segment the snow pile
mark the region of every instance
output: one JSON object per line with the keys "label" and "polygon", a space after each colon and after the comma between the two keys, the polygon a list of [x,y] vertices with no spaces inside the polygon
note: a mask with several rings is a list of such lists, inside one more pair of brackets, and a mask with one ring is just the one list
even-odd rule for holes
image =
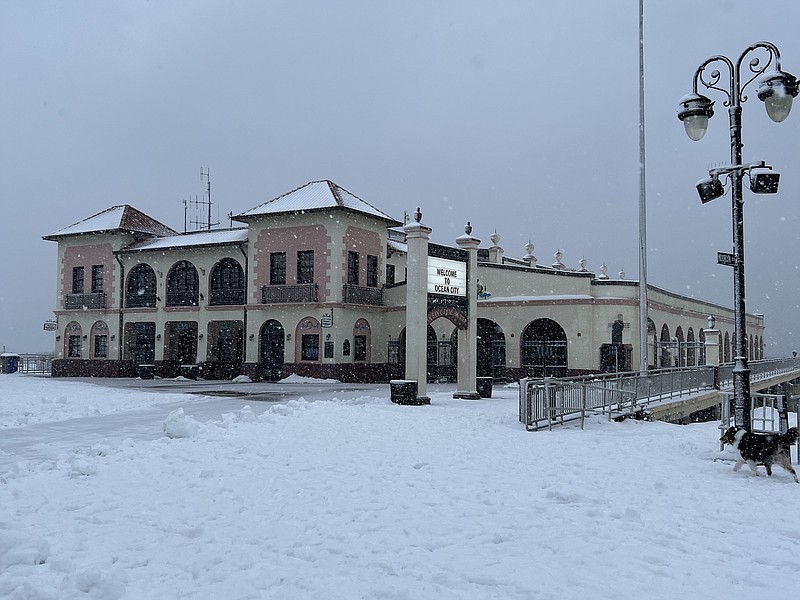
{"label": "snow pile", "polygon": [[49,378],[14,374],[0,376],[0,429],[22,427],[36,424],[129,411],[151,406],[173,403],[191,397],[181,394],[171,394],[130,390],[111,390],[105,387],[74,381],[56,381]]}
{"label": "snow pile", "polygon": [[[716,424],[678,426],[655,422],[590,420],[585,431],[569,428],[529,433],[518,423],[516,389],[499,387],[489,401],[457,401],[449,392],[433,392],[430,407],[397,406],[378,394],[357,399],[244,405],[202,422],[177,409],[141,425],[153,432],[152,438],[113,441],[118,422],[108,415],[92,417],[92,429],[110,436],[85,433],[83,443],[54,461],[29,462],[0,476],[0,597],[21,600],[43,599],[284,598],[293,600],[373,598],[447,600],[710,599],[774,598],[793,594],[800,568],[800,526],[776,513],[796,505],[800,487],[780,469],[771,479],[732,472],[732,452],[718,452]],[[31,426],[31,444],[56,444],[47,428]],[[12,405],[27,392],[22,385],[11,398],[0,393],[0,402]],[[72,395],[66,384],[53,380],[51,393]],[[75,419],[76,428],[85,428],[87,419]],[[42,393],[33,382],[29,394]],[[110,399],[124,392],[107,390]]]}
{"label": "snow pile", "polygon": [[183,408],[178,408],[171,412],[167,417],[163,425],[165,436],[172,438],[190,438],[196,436],[199,432],[203,430],[203,425],[192,418],[185,415]]}
{"label": "snow pile", "polygon": [[301,376],[296,374],[292,374],[287,377],[279,381],[279,383],[335,383],[342,383],[338,380],[334,379],[326,379],[307,377]]}

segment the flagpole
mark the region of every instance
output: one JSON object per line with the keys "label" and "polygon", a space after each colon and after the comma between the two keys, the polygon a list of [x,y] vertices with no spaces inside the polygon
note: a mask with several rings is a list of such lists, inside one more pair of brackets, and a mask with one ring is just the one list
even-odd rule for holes
{"label": "flagpole", "polygon": [[640,373],[645,373],[648,368],[648,328],[649,324],[647,294],[647,268],[646,219],[645,134],[644,59],[644,0],[639,0],[639,89],[640,111],[639,143],[640,157],[639,171],[640,175],[639,210],[639,314],[640,348],[639,369]]}

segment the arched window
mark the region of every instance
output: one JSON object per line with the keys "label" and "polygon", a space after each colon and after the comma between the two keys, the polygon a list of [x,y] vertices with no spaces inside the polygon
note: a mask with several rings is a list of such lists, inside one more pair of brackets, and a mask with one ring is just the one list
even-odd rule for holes
{"label": "arched window", "polygon": [[93,324],[90,335],[91,339],[90,352],[91,353],[90,357],[94,359],[104,359],[108,358],[108,325],[103,321],[98,321]]}
{"label": "arched window", "polygon": [[192,263],[184,260],[177,263],[173,266],[168,275],[167,288],[167,306],[197,306],[199,301],[199,279],[197,271]]}
{"label": "arched window", "polygon": [[244,288],[244,276],[242,268],[238,262],[231,258],[224,258],[214,266],[211,273],[210,282],[210,292],[209,305],[239,305],[244,304],[245,291]]}
{"label": "arched window", "polygon": [[64,343],[65,347],[65,356],[68,358],[82,358],[82,327],[78,322],[72,321],[66,326]]}
{"label": "arched window", "polygon": [[127,280],[125,304],[127,308],[146,307],[156,307],[156,278],[154,270],[148,264],[138,264],[131,270]]}
{"label": "arched window", "polygon": [[521,336],[521,348],[522,366],[526,375],[530,377],[544,377],[548,376],[563,377],[567,376],[567,337],[562,327],[555,321],[548,319],[537,319],[528,325]]}

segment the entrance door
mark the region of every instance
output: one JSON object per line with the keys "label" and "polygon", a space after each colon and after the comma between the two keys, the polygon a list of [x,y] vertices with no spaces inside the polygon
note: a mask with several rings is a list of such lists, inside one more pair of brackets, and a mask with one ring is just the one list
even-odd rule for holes
{"label": "entrance door", "polygon": [[477,319],[477,362],[476,369],[478,377],[492,377],[496,380],[504,380],[506,376],[505,369],[506,358],[505,353],[505,335],[499,325],[489,319]]}
{"label": "entrance door", "polygon": [[179,328],[177,332],[176,346],[176,353],[178,362],[182,365],[193,365],[196,361],[196,351],[195,347],[196,339],[196,327],[189,327]]}
{"label": "entrance door", "polygon": [[283,328],[279,322],[275,320],[269,320],[262,326],[261,335],[261,346],[260,351],[262,378],[268,381],[278,381],[282,376],[282,371],[284,363],[284,341],[285,337]]}
{"label": "entrance door", "polygon": [[133,353],[135,364],[152,364],[155,359],[155,323],[150,322],[144,323],[135,323],[135,339]]}
{"label": "entrance door", "polygon": [[226,379],[232,379],[239,374],[241,370],[243,341],[241,328],[238,322],[223,322],[219,328],[216,338],[216,343],[214,347],[218,372],[217,376]]}

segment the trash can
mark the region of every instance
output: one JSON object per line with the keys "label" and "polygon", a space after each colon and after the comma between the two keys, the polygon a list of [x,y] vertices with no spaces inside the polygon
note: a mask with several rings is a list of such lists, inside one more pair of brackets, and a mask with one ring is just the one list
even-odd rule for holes
{"label": "trash can", "polygon": [[493,377],[476,377],[476,390],[481,398],[492,398]]}
{"label": "trash can", "polygon": [[154,379],[155,365],[153,364],[142,364],[137,366],[137,374],[139,378],[144,379]]}
{"label": "trash can", "polygon": [[417,395],[418,385],[416,380],[390,380],[390,397],[392,402],[399,404],[417,404]]}
{"label": "trash can", "polygon": [[0,372],[8,374],[17,372],[19,368],[20,355],[13,353],[3,353],[0,357]]}

